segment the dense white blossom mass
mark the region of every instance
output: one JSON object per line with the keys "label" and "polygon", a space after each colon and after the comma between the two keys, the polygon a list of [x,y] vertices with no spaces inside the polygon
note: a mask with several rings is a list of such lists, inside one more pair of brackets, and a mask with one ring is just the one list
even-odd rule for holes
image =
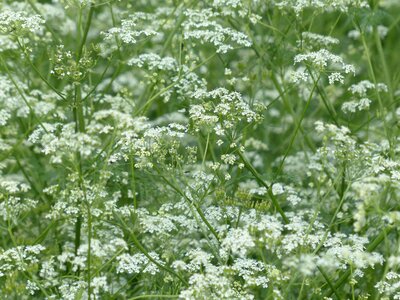
{"label": "dense white blossom mass", "polygon": [[400,2],[393,0],[251,0],[176,1],[172,0],[3,0],[0,6],[0,299],[90,300],[105,299],[259,300],[264,299],[400,299],[400,201],[400,83],[398,54]]}

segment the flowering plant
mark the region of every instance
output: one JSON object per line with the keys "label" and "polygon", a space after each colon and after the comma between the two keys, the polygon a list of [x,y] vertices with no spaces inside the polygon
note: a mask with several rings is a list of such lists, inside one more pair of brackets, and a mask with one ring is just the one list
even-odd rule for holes
{"label": "flowering plant", "polygon": [[223,0],[204,1],[146,0],[3,0],[0,7],[0,299],[208,299],[400,299],[400,255],[398,226],[400,221],[399,98],[398,62],[399,2],[387,0],[275,0],[271,1]]}

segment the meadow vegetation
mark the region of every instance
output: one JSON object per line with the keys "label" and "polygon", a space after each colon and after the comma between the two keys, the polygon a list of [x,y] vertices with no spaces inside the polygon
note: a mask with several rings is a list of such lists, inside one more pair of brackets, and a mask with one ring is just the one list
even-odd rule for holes
{"label": "meadow vegetation", "polygon": [[400,0],[1,0],[0,5],[0,299],[107,299],[191,299],[195,300],[322,299],[400,299],[400,51]]}

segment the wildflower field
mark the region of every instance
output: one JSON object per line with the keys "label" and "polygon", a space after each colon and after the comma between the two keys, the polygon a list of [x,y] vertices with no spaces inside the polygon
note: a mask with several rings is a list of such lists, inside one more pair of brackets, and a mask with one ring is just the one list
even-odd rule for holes
{"label": "wildflower field", "polygon": [[357,300],[400,299],[400,0],[0,0],[0,299],[91,300],[178,299],[209,300],[314,299]]}

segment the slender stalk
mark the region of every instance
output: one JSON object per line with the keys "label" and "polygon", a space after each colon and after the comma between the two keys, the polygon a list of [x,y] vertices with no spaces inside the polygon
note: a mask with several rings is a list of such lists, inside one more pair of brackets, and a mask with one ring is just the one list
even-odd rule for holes
{"label": "slender stalk", "polygon": [[163,176],[159,173],[162,178],[164,181],[166,183],[174,190],[185,199],[188,203],[194,207],[202,220],[209,229],[219,243],[219,237],[217,232],[216,231],[208,221],[206,218],[199,205],[188,198],[188,197],[180,188],[176,186]]}
{"label": "slender stalk", "polygon": [[28,108],[33,117],[37,120],[40,126],[44,131],[44,132],[48,133],[47,129],[45,127],[40,119],[40,118],[37,117],[35,112],[34,110],[27,99],[26,98],[24,93],[20,88],[7,66],[7,65],[3,59],[2,55],[0,53],[0,60],[9,78],[13,84],[18,93],[21,97]]}
{"label": "slender stalk", "polygon": [[146,112],[154,101],[161,95],[166,92],[179,83],[179,80],[182,76],[184,76],[189,73],[192,72],[206,63],[214,57],[218,53],[214,53],[208,57],[203,61],[197,65],[193,67],[184,74],[183,75],[179,74],[179,79],[167,86],[148,99],[145,104],[138,109],[135,113],[135,117]]}
{"label": "slender stalk", "polygon": [[136,188],[135,171],[135,167],[134,156],[132,155],[130,159],[131,173],[131,187],[133,199],[134,204],[134,208],[137,209],[138,207],[136,193]]}
{"label": "slender stalk", "polygon": [[283,170],[283,166],[286,159],[293,146],[295,140],[300,129],[301,125],[311,101],[311,100],[318,85],[319,80],[319,76],[318,78],[314,83],[313,87],[308,98],[305,106],[302,113],[294,132],[292,136],[286,151],[283,158],[280,163],[277,171],[275,177],[279,176]]}
{"label": "slender stalk", "polygon": [[29,53],[27,53],[26,49],[22,44],[19,39],[18,37],[16,40],[18,45],[23,53],[24,56],[27,61],[34,71],[45,84],[58,95],[61,99],[65,101],[67,100],[65,96],[52,85],[41,73],[36,66],[32,61],[29,56]]}
{"label": "slender stalk", "polygon": [[[87,281],[88,286],[87,288],[89,300],[91,299],[91,248],[90,250],[92,230],[90,207],[90,203],[87,202],[85,185],[83,177],[83,169],[81,155],[78,151],[76,154],[78,164],[79,184],[84,193],[87,207],[88,218],[87,223],[88,221],[88,247],[87,258],[88,262]],[[75,133],[85,133],[85,120],[84,118],[81,87],[80,83],[75,83],[73,114],[75,123]],[[91,24],[94,11],[94,5],[93,2],[90,6],[83,34],[79,46],[77,50],[76,63],[79,64],[83,51]],[[77,218],[75,225],[75,254],[77,254],[81,241],[82,221],[82,217],[80,214]],[[78,32],[80,27],[81,17],[79,17]]]}
{"label": "slender stalk", "polygon": [[378,51],[379,58],[382,65],[384,75],[386,83],[388,87],[389,96],[391,104],[393,101],[394,103],[393,92],[393,91],[391,79],[391,75],[389,71],[387,63],[383,49],[381,39],[378,32],[376,26],[374,29],[374,35],[375,41]]}
{"label": "slender stalk", "polygon": [[[385,106],[382,99],[377,87],[378,84],[374,69],[370,51],[365,38],[365,34],[361,28],[358,24],[354,23],[361,33],[360,35],[367,61],[369,74],[375,86],[375,93],[378,100],[379,107],[378,118],[382,120],[384,127],[384,131],[390,147],[390,153],[392,157],[394,155],[393,150],[393,143],[389,126],[388,127],[387,121],[384,115],[385,111]],[[383,53],[381,53],[381,60],[385,58],[382,57]],[[386,76],[388,76],[388,72],[386,69]],[[388,83],[390,86],[390,79]],[[378,47],[378,53],[379,51],[379,45]]]}
{"label": "slender stalk", "polygon": [[210,137],[210,133],[208,133],[207,136],[206,144],[202,160],[202,164],[203,168],[205,166],[205,162],[207,154],[209,143]]}
{"label": "slender stalk", "polygon": [[271,186],[266,183],[262,178],[260,174],[257,171],[252,165],[244,156],[240,151],[238,151],[238,155],[248,171],[250,171],[253,175],[258,183],[263,186],[267,189],[267,192],[275,208],[279,213],[283,219],[284,223],[288,224],[289,220],[283,210],[280,206],[279,203],[276,198],[273,194],[271,188]]}
{"label": "slender stalk", "polygon": [[88,221],[87,219],[88,227],[88,236],[87,240],[88,240],[87,260],[87,274],[88,292],[88,299],[90,300],[91,298],[91,248],[92,228],[92,217],[91,212],[90,205],[91,204],[87,203],[87,211],[88,217],[87,215]]}
{"label": "slender stalk", "polygon": [[320,272],[321,273],[328,284],[332,291],[336,296],[338,300],[340,300],[342,299],[337,289],[333,284],[329,278],[329,277],[323,269],[319,266],[317,267]]}
{"label": "slender stalk", "polygon": [[82,38],[80,45],[78,49],[77,56],[77,62],[79,62],[79,61],[82,56],[83,49],[86,43],[87,38],[89,30],[91,25],[92,19],[94,13],[94,9],[95,7],[93,3],[90,4],[92,5],[90,5],[87,19]]}

